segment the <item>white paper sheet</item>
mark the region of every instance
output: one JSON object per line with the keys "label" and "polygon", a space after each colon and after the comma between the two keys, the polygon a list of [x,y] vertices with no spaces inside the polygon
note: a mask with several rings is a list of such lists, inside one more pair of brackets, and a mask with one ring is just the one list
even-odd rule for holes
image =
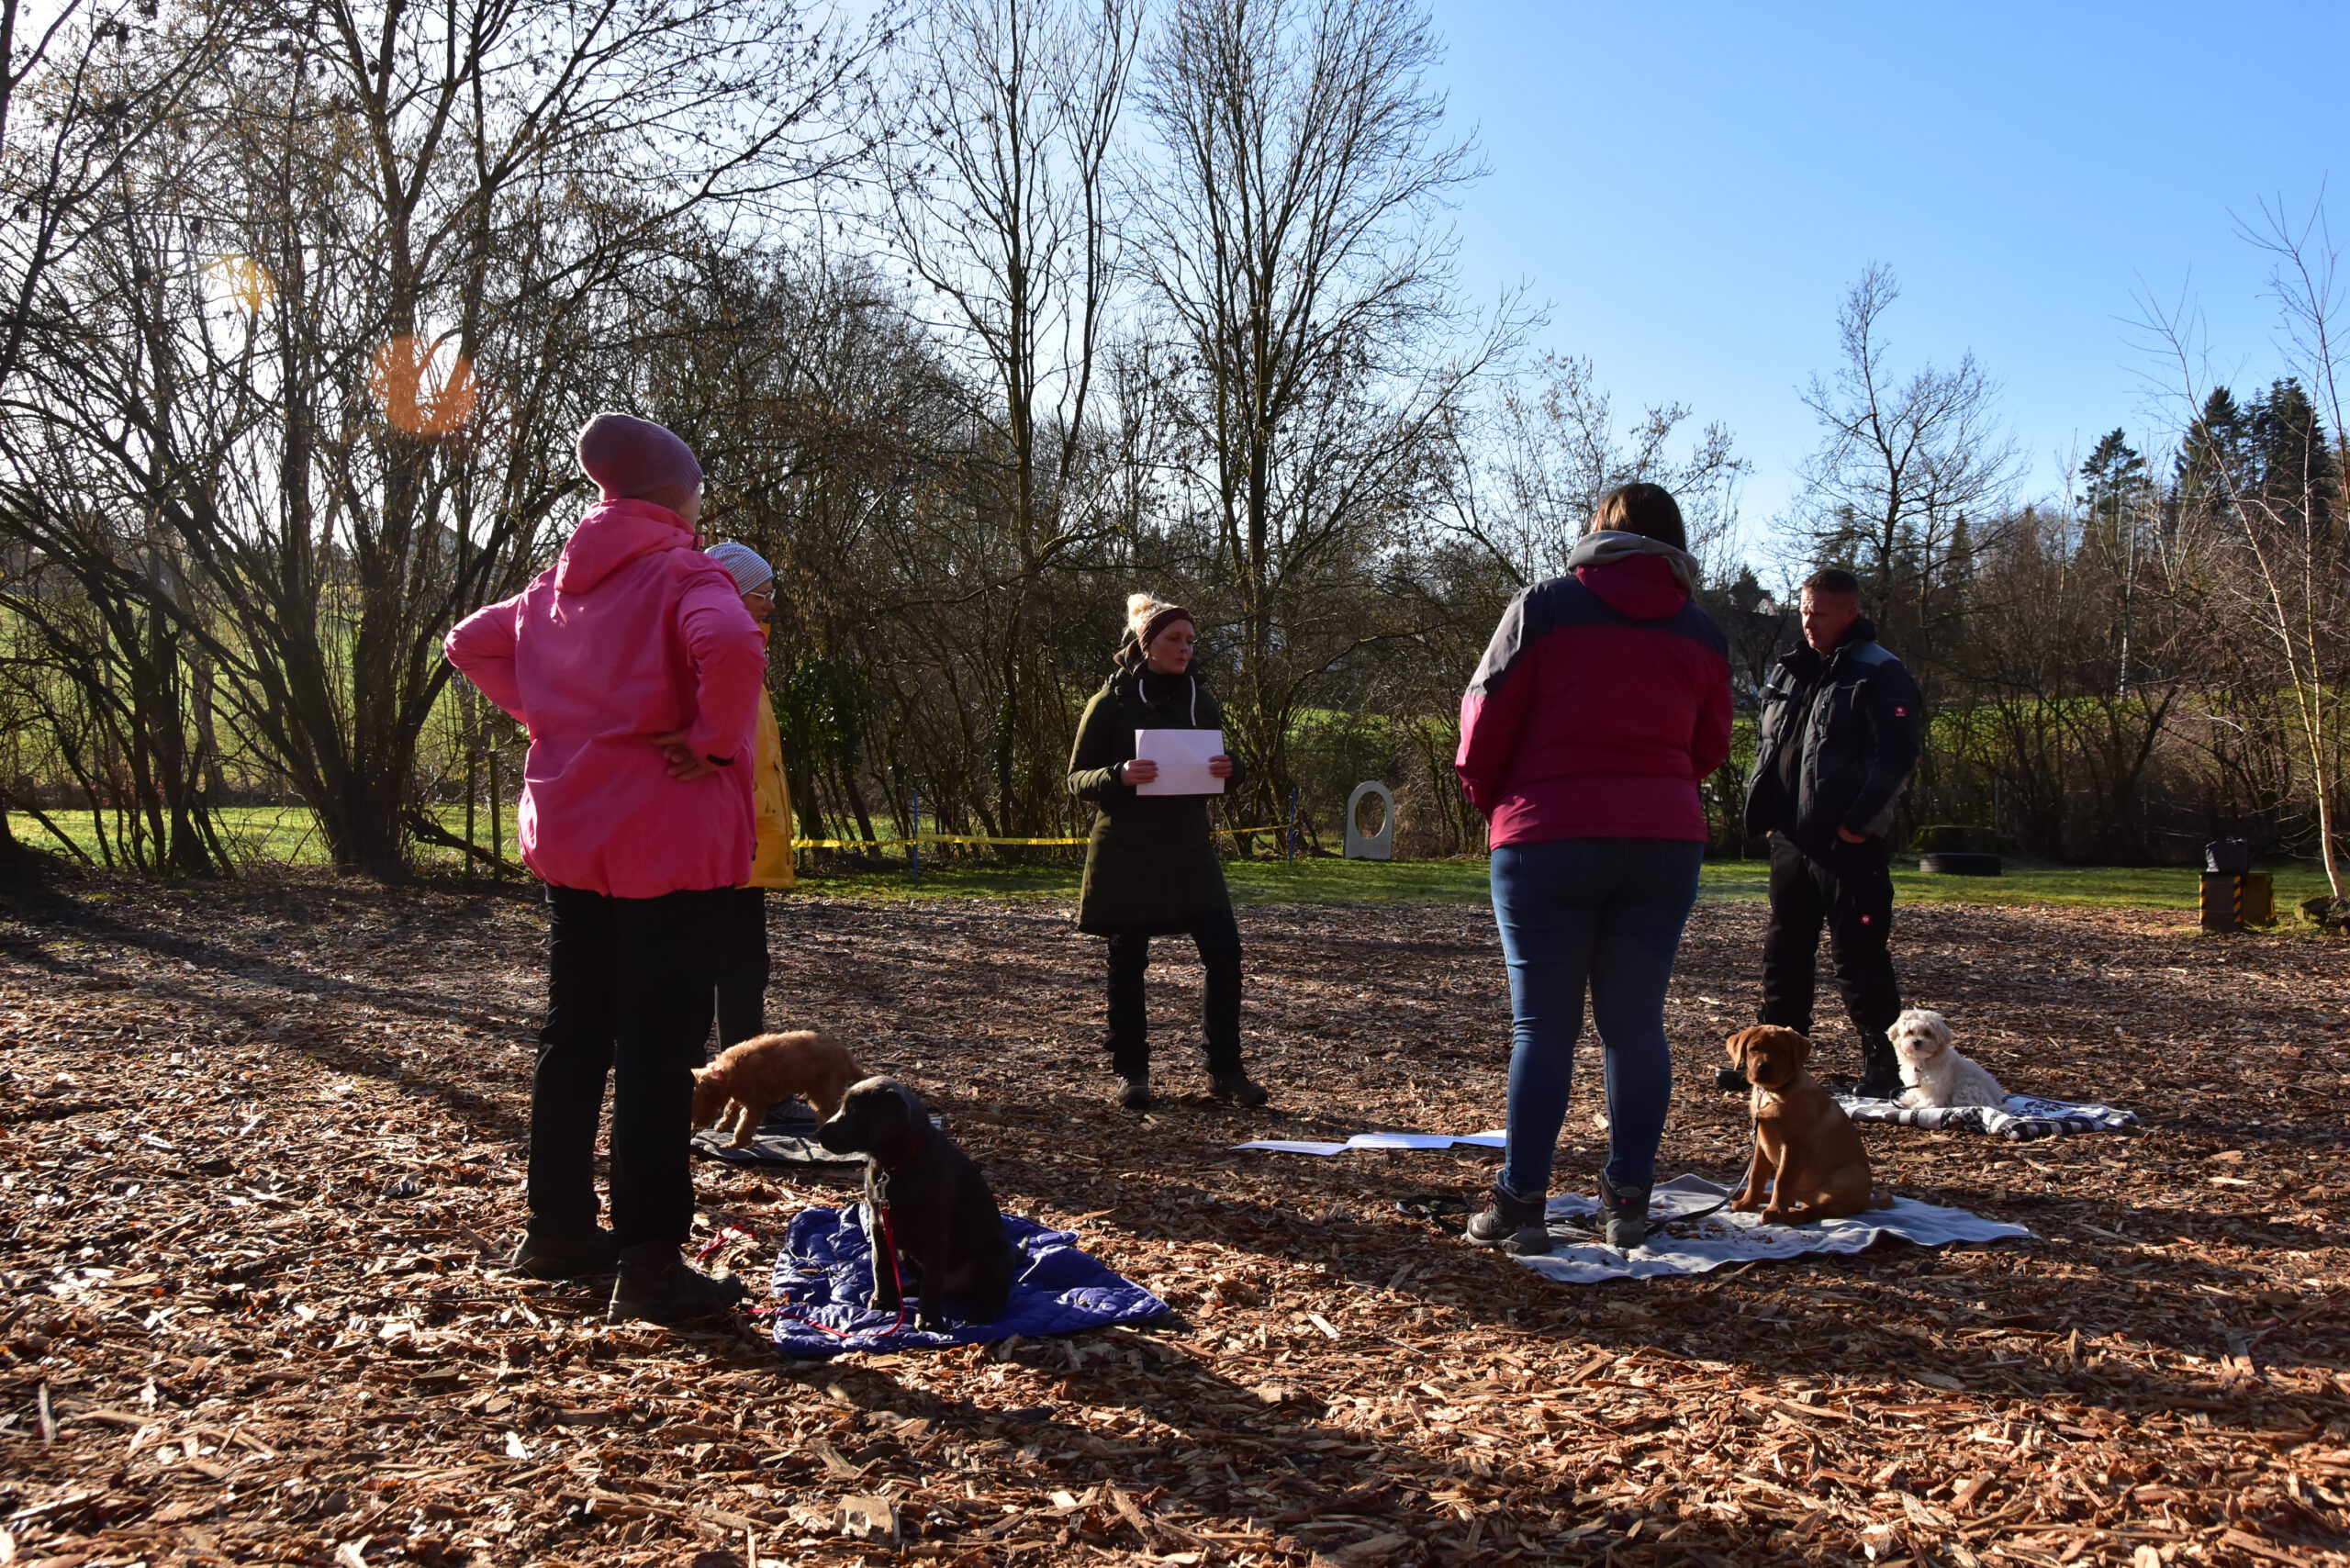
{"label": "white paper sheet", "polygon": [[1259,1140],[1233,1147],[1237,1149],[1294,1153],[1324,1157],[1333,1156],[1346,1151],[1349,1146],[1346,1143],[1314,1140]]}
{"label": "white paper sheet", "polygon": [[1449,1149],[1456,1140],[1452,1136],[1409,1133],[1368,1133],[1354,1135],[1347,1140],[1348,1147],[1356,1148],[1409,1150]]}
{"label": "white paper sheet", "polygon": [[1473,1135],[1460,1136],[1410,1133],[1370,1133],[1355,1135],[1344,1142],[1311,1140],[1262,1140],[1233,1146],[1235,1149],[1311,1154],[1326,1157],[1355,1149],[1433,1150],[1461,1147],[1500,1150],[1506,1147],[1506,1133],[1494,1130]]}
{"label": "white paper sheet", "polygon": [[1225,793],[1225,780],[1208,773],[1208,760],[1225,752],[1221,730],[1179,729],[1137,729],[1136,757],[1158,763],[1158,774],[1153,781],[1135,786],[1137,795],[1210,795]]}

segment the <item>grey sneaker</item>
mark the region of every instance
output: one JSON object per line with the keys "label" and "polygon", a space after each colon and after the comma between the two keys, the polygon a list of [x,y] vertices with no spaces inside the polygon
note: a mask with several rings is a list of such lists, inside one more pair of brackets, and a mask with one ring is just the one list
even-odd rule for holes
{"label": "grey sneaker", "polygon": [[1546,1200],[1526,1200],[1508,1193],[1495,1182],[1489,1191],[1484,1207],[1472,1216],[1463,1234],[1474,1245],[1497,1248],[1516,1256],[1549,1254],[1553,1246],[1546,1223]]}
{"label": "grey sneaker", "polygon": [[1651,1188],[1646,1186],[1617,1188],[1611,1183],[1603,1170],[1599,1177],[1599,1215],[1607,1245],[1623,1253],[1643,1245],[1648,1229],[1647,1215]]}
{"label": "grey sneaker", "polygon": [[1147,1071],[1122,1075],[1122,1087],[1116,1102],[1121,1108],[1137,1112],[1149,1110],[1153,1105]]}

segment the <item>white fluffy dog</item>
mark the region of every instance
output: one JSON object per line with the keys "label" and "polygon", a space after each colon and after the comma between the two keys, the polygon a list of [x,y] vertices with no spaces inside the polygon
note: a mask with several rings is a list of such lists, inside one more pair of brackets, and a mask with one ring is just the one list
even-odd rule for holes
{"label": "white fluffy dog", "polygon": [[1910,1109],[1981,1105],[1996,1107],[2003,1104],[2007,1095],[1998,1082],[1986,1069],[1953,1047],[1953,1032],[1939,1012],[1913,1008],[1899,1014],[1890,1034],[1899,1063],[1900,1077],[1907,1086],[1897,1103]]}

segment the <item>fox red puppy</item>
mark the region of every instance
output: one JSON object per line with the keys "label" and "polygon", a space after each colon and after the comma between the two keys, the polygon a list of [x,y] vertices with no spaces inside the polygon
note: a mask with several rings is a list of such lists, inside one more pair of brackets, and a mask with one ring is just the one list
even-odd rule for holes
{"label": "fox red puppy", "polygon": [[1742,1212],[1759,1210],[1764,1223],[1796,1225],[1856,1215],[1870,1207],[1890,1207],[1891,1197],[1874,1194],[1871,1164],[1860,1133],[1833,1096],[1807,1070],[1811,1040],[1790,1028],[1764,1025],[1742,1030],[1727,1040],[1728,1054],[1752,1085],[1750,1104],[1755,1133],[1755,1154],[1749,1181],[1730,1206]]}

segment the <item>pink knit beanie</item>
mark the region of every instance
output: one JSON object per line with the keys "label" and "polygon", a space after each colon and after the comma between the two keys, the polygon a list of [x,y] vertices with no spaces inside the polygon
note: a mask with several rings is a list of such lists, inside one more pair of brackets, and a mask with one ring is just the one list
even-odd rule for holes
{"label": "pink knit beanie", "polygon": [[675,434],[659,425],[619,412],[601,412],[586,423],[577,440],[576,455],[583,470],[601,489],[603,499],[637,498],[682,512],[702,482],[703,473],[691,449]]}

